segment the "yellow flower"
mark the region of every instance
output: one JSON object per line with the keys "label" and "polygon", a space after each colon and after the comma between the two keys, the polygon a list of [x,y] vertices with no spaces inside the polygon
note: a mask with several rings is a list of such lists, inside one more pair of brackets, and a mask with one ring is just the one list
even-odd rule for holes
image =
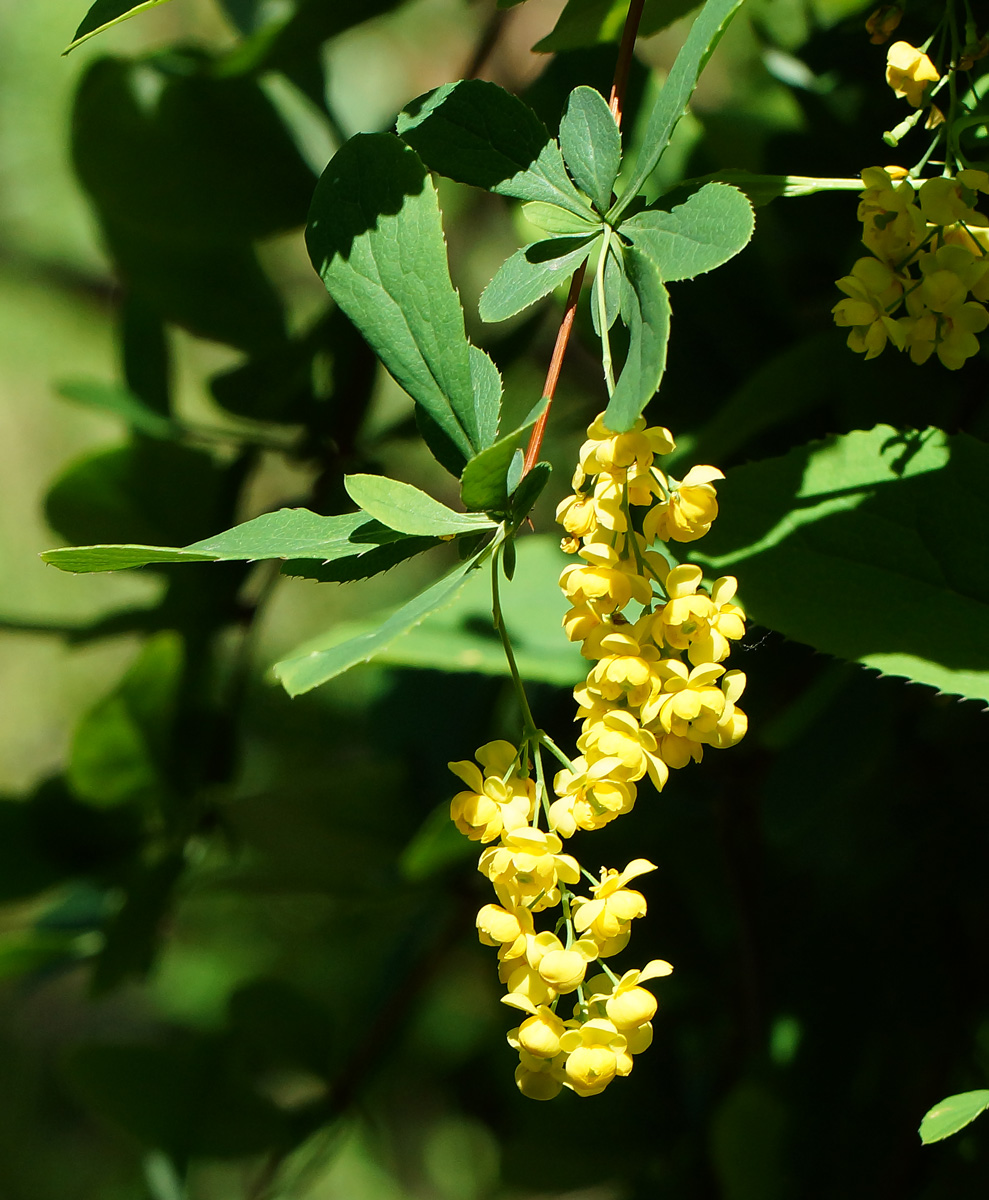
{"label": "yellow flower", "polygon": [[558,937],[550,932],[543,932],[526,938],[526,957],[529,965],[555,993],[564,994],[573,991],[583,982],[588,962],[595,960],[599,954],[599,949],[591,938],[580,938],[569,947],[565,947]]}
{"label": "yellow flower", "polygon": [[561,1038],[561,1048],[568,1053],[565,1062],[566,1084],[579,1095],[588,1096],[602,1092],[617,1075],[625,1076],[632,1070],[632,1058],[627,1049],[627,1040],[610,1021],[596,1018],[585,1022],[577,1029],[568,1029]]}
{"label": "yellow flower", "polygon": [[509,910],[495,904],[487,904],[477,914],[476,925],[481,943],[490,946],[499,946],[498,960],[504,961],[521,957],[526,952],[526,935],[533,933],[534,929],[531,911],[523,906]]}
{"label": "yellow flower", "polygon": [[695,665],[723,661],[730,653],[729,639],[737,640],[745,635],[744,610],[731,603],[737,587],[735,577],[723,577],[716,580],[710,596],[697,591],[702,579],[701,568],[691,564],[683,564],[670,571],[665,586],[670,600],[651,620],[655,638],[678,650],[687,650],[690,662]]}
{"label": "yellow flower", "polygon": [[898,308],[903,296],[903,286],[890,267],[876,258],[861,258],[854,264],[851,274],[837,281],[837,285],[849,298],[840,301],[832,310],[835,322],[839,327],[853,326],[848,339],[848,346],[857,352],[864,352],[867,360],[880,355],[888,339],[900,350],[903,346],[903,337],[898,323],[890,314]]}
{"label": "yellow flower", "polygon": [[569,1026],[547,1006],[541,1005],[517,1028],[510,1031],[508,1035],[509,1044],[515,1049],[519,1049],[536,1058],[545,1059],[555,1059],[560,1053],[560,1040]]}
{"label": "yellow flower", "polygon": [[898,41],[891,45],[887,53],[886,80],[897,96],[906,99],[911,106],[918,107],[922,105],[928,85],[939,80],[940,75],[928,56],[905,41]]}
{"label": "yellow flower", "polygon": [[602,869],[600,882],[591,888],[593,898],[575,896],[572,901],[574,928],[580,934],[587,932],[602,948],[602,957],[618,952],[619,946],[610,952],[609,943],[627,934],[631,921],[646,914],[646,900],[641,893],[625,886],[632,879],[657,869],[654,864],[645,859],[635,859],[621,872]]}
{"label": "yellow flower", "polygon": [[604,472],[613,473],[636,464],[649,466],[655,454],[663,455],[671,452],[675,444],[668,430],[661,427],[646,428],[645,418],[639,418],[631,430],[617,435],[606,426],[600,413],[588,428],[588,439],[579,451],[579,466],[586,475],[594,475]]}
{"label": "yellow flower", "polygon": [[469,790],[458,793],[451,802],[451,817],[460,832],[473,841],[492,842],[505,831],[527,825],[535,809],[536,797],[533,781],[518,773],[516,748],[506,741],[493,741],[479,748],[475,756],[484,768],[484,776],[475,764],[467,760],[449,763],[449,769],[468,785]]}
{"label": "yellow flower", "polygon": [[589,767],[584,757],[578,757],[573,764],[574,770],[564,769],[557,774],[554,780],[554,791],[559,798],[549,807],[549,825],[563,837],[572,836],[576,829],[592,830],[600,828],[617,817],[631,810],[636,798],[636,787],[632,782],[611,778],[611,770],[617,760],[603,759]]}
{"label": "yellow flower", "polygon": [[628,1049],[631,1054],[642,1053],[652,1041],[651,1021],[657,1009],[655,997],[639,984],[651,979],[667,976],[672,973],[672,966],[663,960],[652,960],[644,969],[627,971],[617,982],[602,974],[589,979],[585,989],[589,996],[588,1004],[591,1011],[604,1015],[626,1039]]}
{"label": "yellow flower", "polygon": [[614,759],[616,764],[611,771],[612,778],[635,782],[648,773],[657,790],[661,790],[668,777],[668,769],[656,753],[656,737],[648,730],[641,727],[637,719],[626,711],[616,709],[606,713],[598,720],[584,722],[584,730],[577,742],[578,749],[584,754],[589,764],[605,759]]}
{"label": "yellow flower", "polygon": [[989,223],[985,215],[975,209],[979,192],[989,193],[989,173],[973,169],[966,169],[959,172],[954,178],[940,177],[929,179],[921,186],[919,194],[920,207],[927,221],[935,225],[948,226],[962,221],[969,226],[984,227]]}
{"label": "yellow flower", "polygon": [[555,905],[560,901],[558,882],[577,883],[580,877],[579,863],[571,856],[560,853],[562,842],[558,835],[526,826],[504,834],[501,845],[483,850],[477,869],[490,879],[501,899],[507,896],[509,909],[524,904],[534,913]]}
{"label": "yellow flower", "polygon": [[926,222],[915,202],[915,196],[910,180],[901,177],[905,173],[899,167],[865,168],[861,174],[866,187],[862,193],[858,209],[858,219],[863,222],[863,242],[872,253],[885,264],[895,267],[909,255],[927,236]]}
{"label": "yellow flower", "polygon": [[516,1083],[521,1093],[528,1098],[545,1101],[555,1098],[562,1089],[565,1077],[562,1066],[564,1059],[562,1053],[557,1059],[549,1060],[537,1057],[520,1050],[520,1063],[515,1072]]}
{"label": "yellow flower", "polygon": [[669,478],[670,496],[666,504],[657,504],[647,514],[643,523],[643,535],[647,545],[656,540],[686,542],[694,541],[707,533],[718,512],[716,492],[712,482],[725,477],[720,470],[712,466],[700,465],[692,468],[681,482]]}

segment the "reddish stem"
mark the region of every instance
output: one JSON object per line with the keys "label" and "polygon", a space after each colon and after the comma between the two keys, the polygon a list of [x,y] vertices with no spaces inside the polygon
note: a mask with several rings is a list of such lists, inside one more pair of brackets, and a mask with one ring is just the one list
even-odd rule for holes
{"label": "reddish stem", "polygon": [[[537,462],[574,320],[577,303],[587,264],[586,259],[574,274],[550,363],[542,396],[548,400],[547,406],[533,429],[526,452],[522,471],[523,477]],[[622,114],[622,103],[629,76],[632,55],[645,0],[631,0],[621,41],[609,103],[616,122],[620,129]]]}

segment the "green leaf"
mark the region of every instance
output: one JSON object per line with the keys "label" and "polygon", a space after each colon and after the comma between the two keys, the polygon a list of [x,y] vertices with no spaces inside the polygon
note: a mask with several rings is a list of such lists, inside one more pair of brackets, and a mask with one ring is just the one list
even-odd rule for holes
{"label": "green leaf", "polygon": [[184,548],[137,545],[109,545],[70,547],[44,552],[43,560],[66,571],[85,572],[117,570],[157,563],[221,561],[257,561],[269,559],[314,559],[327,562],[343,558],[363,556],[388,543],[403,540],[403,536],[360,513],[337,516],[320,516],[305,509],[282,509],[261,516]]}
{"label": "green leaf", "polygon": [[509,501],[508,474],[516,452],[524,447],[546,402],[542,401],[526,423],[502,438],[467,464],[461,480],[461,497],[466,508],[471,511],[484,512],[503,512],[507,510]]}
{"label": "green leaf", "polygon": [[316,186],[306,236],[310,257],[332,297],[356,325],[394,378],[412,397],[464,461],[482,447],[470,366],[470,357],[459,298],[450,281],[443,230],[435,190],[425,168],[413,150],[389,133],[354,136],[333,158]]}
{"label": "green leaf", "polygon": [[465,582],[469,574],[480,562],[482,555],[478,555],[457,567],[371,630],[326,650],[312,650],[301,655],[297,654],[276,664],[273,671],[291,697],[300,695],[326,682],[361,662],[368,662],[434,612],[451,603]]}
{"label": "green leaf", "polygon": [[710,533],[690,554],[716,574],[736,574],[743,604],[754,621],[827,653],[960,696],[989,700],[989,565],[983,552],[983,531],[989,522],[989,446],[964,434],[949,437],[938,429],[906,433],[881,425],[794,449],[787,455],[734,468],[718,487],[721,512]]}
{"label": "green leaf", "polygon": [[496,527],[489,520],[470,514],[458,513],[412,485],[383,476],[356,474],[344,477],[344,485],[349,496],[363,511],[389,528],[408,535],[446,537]]}
{"label": "green leaf", "polygon": [[[587,674],[587,664],[576,645],[568,641],[561,625],[566,603],[557,585],[560,572],[570,559],[559,550],[559,539],[552,535],[529,535],[517,539],[517,568],[514,580],[501,588],[503,614],[521,675],[526,679],[570,688]],[[453,602],[377,654],[376,663],[389,666],[506,676],[510,673],[501,641],[492,626],[490,578],[485,570],[473,572]],[[372,620],[349,622],[333,631],[336,637],[352,637],[375,628]]]}
{"label": "green leaf", "polygon": [[[622,295],[624,280],[624,268],[617,239],[611,238],[609,245],[607,259],[605,263],[603,280],[604,290],[606,327],[610,330],[621,311]],[[590,310],[594,332],[601,337],[601,323],[596,286],[590,301]]]}
{"label": "green leaf", "polygon": [[669,300],[658,271],[652,260],[633,247],[624,250],[625,275],[621,292],[621,318],[628,328],[630,341],[626,360],[604,415],[605,425],[616,432],[625,432],[632,427],[658,388],[665,368],[670,318]]}
{"label": "green leaf", "polygon": [[549,233],[558,236],[589,236],[601,228],[601,221],[592,221],[568,212],[556,205],[535,201],[522,205],[522,214],[528,222]]}
{"label": "green leaf", "polygon": [[943,1139],[957,1132],[968,1124],[989,1107],[989,1090],[982,1089],[949,1096],[927,1112],[922,1120],[918,1131],[923,1144],[929,1144]]}
{"label": "green leaf", "polygon": [[490,446],[496,439],[500,420],[503,385],[501,374],[490,356],[481,348],[470,345],[470,366],[475,406],[479,443],[482,448]]}
{"label": "green leaf", "polygon": [[482,320],[489,323],[506,320],[542,298],[562,283],[569,280],[584,260],[593,253],[599,242],[600,238],[552,238],[523,247],[506,260],[485,289],[479,300],[479,313]]}
{"label": "green leaf", "polygon": [[647,122],[641,152],[631,179],[608,215],[611,222],[615,223],[638,193],[658,163],[668,144],[675,128],[686,109],[702,70],[742,0],[707,0],[693,23],[685,43],[679,52]]}
{"label": "green leaf", "polygon": [[593,222],[596,215],[574,187],[566,171],[558,143],[549,134],[545,126],[528,106],[497,85],[477,79],[447,84],[412,102],[399,116],[396,128],[400,137],[413,147],[430,169],[462,183],[526,201],[540,201],[552,204]]}
{"label": "green leaf", "polygon": [[[537,52],[556,53],[588,47],[607,42],[617,42],[621,37],[629,7],[628,0],[569,0],[551,33],[533,47]],[[698,6],[703,0],[646,0],[637,35],[644,37],[654,34]]]}
{"label": "green leaf", "polygon": [[144,11],[166,2],[166,0],[141,0],[136,4],[129,0],[96,0],[77,29],[71,42],[62,53],[63,56],[90,38]]}
{"label": "green leaf", "polygon": [[149,437],[169,439],[179,436],[181,432],[176,423],[145,405],[139,398],[127,389],[118,385],[82,380],[61,382],[55,388],[59,395],[76,403],[120,417],[133,429]]}
{"label": "green leaf", "polygon": [[75,797],[100,809],[129,803],[150,804],[159,808],[168,791],[167,762],[174,709],[183,670],[184,650],[181,638],[170,630],[150,638],[114,692],[99,701],[76,726],[66,778]]}
{"label": "green leaf", "polygon": [[754,229],[754,212],[744,193],[729,185],[710,182],[670,211],[648,210],[631,217],[620,226],[621,233],[654,262],[665,282],[689,279],[718,267],[741,251],[749,241]]}
{"label": "green leaf", "polygon": [[561,121],[559,138],[564,159],[576,184],[586,192],[600,213],[606,213],[612,204],[612,190],[620,168],[622,144],[620,132],[610,108],[602,95],[592,87],[583,86],[573,89]]}

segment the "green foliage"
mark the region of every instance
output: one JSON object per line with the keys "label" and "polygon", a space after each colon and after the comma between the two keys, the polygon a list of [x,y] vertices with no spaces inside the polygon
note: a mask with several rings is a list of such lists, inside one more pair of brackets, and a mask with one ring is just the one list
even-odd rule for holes
{"label": "green foliage", "polygon": [[[545,52],[557,52],[576,49],[597,43],[617,41],[620,37],[628,9],[628,0],[568,0],[552,32],[538,42],[535,49]],[[646,0],[639,28],[641,37],[654,34],[699,6],[700,0]]]}
{"label": "green foliage", "polygon": [[348,494],[363,511],[389,528],[408,535],[442,537],[452,537],[495,527],[492,522],[481,517],[457,513],[411,485],[382,476],[364,475],[346,476],[344,482]]}
{"label": "green foliage", "polygon": [[313,648],[304,653],[299,651],[274,666],[275,674],[290,695],[297,696],[325,683],[361,662],[368,662],[399,638],[434,613],[452,602],[466,581],[469,573],[480,564],[479,555],[458,566],[370,631],[325,649]]}
{"label": "green foliage", "polygon": [[621,164],[621,136],[610,108],[599,92],[587,86],[575,88],[571,95],[560,125],[560,144],[565,162],[575,182],[589,196],[598,212],[603,215],[611,206],[613,189]]}
{"label": "green foliage", "polygon": [[479,303],[479,314],[484,321],[496,322],[508,319],[541,299],[571,277],[580,265],[600,246],[601,238],[556,237],[527,245],[516,252],[503,263],[482,294]]}
{"label": "green foliage", "polygon": [[666,364],[666,354],[670,328],[670,309],[669,300],[657,264],[635,246],[624,251],[625,272],[621,287],[621,317],[629,331],[630,343],[626,360],[605,413],[605,420],[609,428],[619,432],[630,429],[658,389]]}
{"label": "green foliage", "polygon": [[728,185],[710,182],[670,211],[650,209],[637,214],[622,223],[621,230],[634,246],[656,264],[663,282],[689,279],[718,267],[740,252],[748,244],[754,229],[754,214],[745,194]]}
{"label": "green foliage", "polygon": [[399,384],[413,397],[427,423],[420,427],[438,458],[458,475],[465,461],[489,444],[498,420],[492,421],[491,389],[480,385],[476,399],[462,309],[449,277],[443,233],[434,185],[415,153],[390,134],[355,136],[336,155],[321,178],[313,198],[307,234],[310,258],[334,299],[356,325]]}
{"label": "green foliage", "polygon": [[67,54],[79,45],[97,34],[131,17],[165,2],[167,0],[142,0],[135,4],[128,0],[95,0],[74,34],[72,41],[62,54]]}
{"label": "green foliage", "polygon": [[950,1096],[946,1098],[926,1113],[919,1128],[920,1139],[925,1145],[942,1140],[950,1136],[966,1126],[989,1107],[989,1090],[982,1089]]}
{"label": "green foliage", "polygon": [[736,573],[744,582],[744,602],[753,620],[823,651],[963,697],[989,699],[989,569],[978,549],[984,524],[989,518],[989,452],[985,444],[963,434],[950,437],[936,429],[903,433],[884,425],[793,449],[784,456],[734,468],[720,491],[724,510],[696,558],[717,574]]}

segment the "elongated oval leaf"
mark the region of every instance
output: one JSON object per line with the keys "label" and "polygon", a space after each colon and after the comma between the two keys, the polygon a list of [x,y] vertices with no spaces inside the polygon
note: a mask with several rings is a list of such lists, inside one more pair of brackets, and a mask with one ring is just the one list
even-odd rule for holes
{"label": "elongated oval leaf", "polygon": [[264,514],[222,533],[182,548],[129,545],[82,546],[50,550],[41,555],[44,561],[70,572],[110,571],[157,563],[220,561],[257,561],[267,559],[313,559],[325,562],[354,555],[363,555],[386,543],[401,540],[403,536],[360,513],[335,516],[321,516],[304,509],[281,509],[276,512]]}
{"label": "elongated oval leaf", "polygon": [[137,4],[131,0],[96,0],[89,10],[77,29],[71,42],[62,53],[65,55],[88,39],[137,14],[166,2],[166,0],[141,0]]}
{"label": "elongated oval leaf", "polygon": [[689,279],[718,267],[741,251],[749,241],[754,229],[754,212],[746,195],[728,184],[709,183],[670,211],[647,210],[632,217],[621,225],[621,232],[658,266],[661,278],[667,282]]}
{"label": "elongated oval leaf", "polygon": [[919,1128],[919,1132],[922,1143],[929,1144],[943,1139],[962,1129],[989,1107],[989,1090],[982,1089],[947,1097],[926,1113]]}
{"label": "elongated oval leaf", "polygon": [[476,557],[459,565],[447,575],[417,596],[374,629],[325,650],[315,650],[289,658],[275,665],[274,673],[291,697],[300,695],[326,682],[361,662],[367,662],[433,613],[451,603],[464,584],[470,572],[480,562],[481,556]]}
{"label": "elongated oval leaf", "polygon": [[669,142],[675,128],[686,109],[702,70],[742,0],[706,0],[678,54],[646,125],[642,149],[635,170],[622,195],[609,213],[609,219],[615,222],[630,204],[657,165]]}
{"label": "elongated oval leaf", "polygon": [[621,164],[621,136],[613,114],[603,96],[592,87],[580,86],[572,91],[560,125],[560,144],[564,159],[577,185],[586,192],[600,213],[607,213],[612,201],[612,192]]}
{"label": "elongated oval leaf", "polygon": [[545,401],[541,401],[523,425],[499,440],[468,463],[461,480],[461,495],[466,508],[473,511],[502,512],[507,511],[509,496],[509,470],[516,453],[525,445],[538,418],[545,407]]}
{"label": "elongated oval leaf", "polygon": [[576,215],[555,205],[539,201],[532,201],[523,205],[522,211],[526,220],[540,229],[554,236],[587,236],[593,234],[601,225],[601,221],[594,221]]}
{"label": "elongated oval leaf", "polygon": [[797,448],[786,455],[734,468],[718,487],[722,510],[710,533],[690,554],[716,574],[730,573],[738,576],[742,601],[753,620],[824,652],[954,694],[989,701],[989,566],[984,551],[984,531],[989,523],[989,446],[963,434],[950,437],[935,429],[904,434],[885,424]]}
{"label": "elongated oval leaf", "polygon": [[508,319],[542,298],[572,276],[584,260],[595,251],[600,237],[592,239],[584,238],[552,238],[523,247],[504,262],[479,299],[479,314],[484,322],[495,322]]}
{"label": "elongated oval leaf", "polygon": [[574,187],[566,172],[559,146],[533,111],[520,100],[495,84],[477,80],[467,80],[445,85],[412,102],[399,117],[396,126],[399,136],[415,149],[429,168],[454,180],[522,200],[548,202],[593,221],[594,212]]}
{"label": "elongated oval leaf", "polygon": [[472,514],[458,513],[412,485],[383,476],[356,474],[345,477],[344,482],[348,494],[363,511],[389,528],[408,535],[446,537],[493,527],[490,521]]}
{"label": "elongated oval leaf", "polygon": [[410,394],[463,461],[482,448],[461,305],[450,280],[443,232],[435,189],[416,153],[390,133],[355,136],[341,148],[325,170],[315,190],[306,237],[310,258],[332,297],[352,320],[397,382]]}
{"label": "elongated oval leaf", "polygon": [[[628,0],[569,0],[552,32],[535,45],[534,50],[544,53],[554,53],[618,41],[622,32],[629,8]],[[645,0],[639,27],[639,37],[645,37],[656,33],[698,6],[702,0]]]}
{"label": "elongated oval leaf", "polygon": [[605,413],[604,420],[607,427],[617,432],[624,432],[632,427],[658,388],[665,369],[670,320],[669,300],[658,271],[652,260],[633,247],[624,251],[625,276],[621,293],[621,316],[628,329],[630,341],[626,360]]}

